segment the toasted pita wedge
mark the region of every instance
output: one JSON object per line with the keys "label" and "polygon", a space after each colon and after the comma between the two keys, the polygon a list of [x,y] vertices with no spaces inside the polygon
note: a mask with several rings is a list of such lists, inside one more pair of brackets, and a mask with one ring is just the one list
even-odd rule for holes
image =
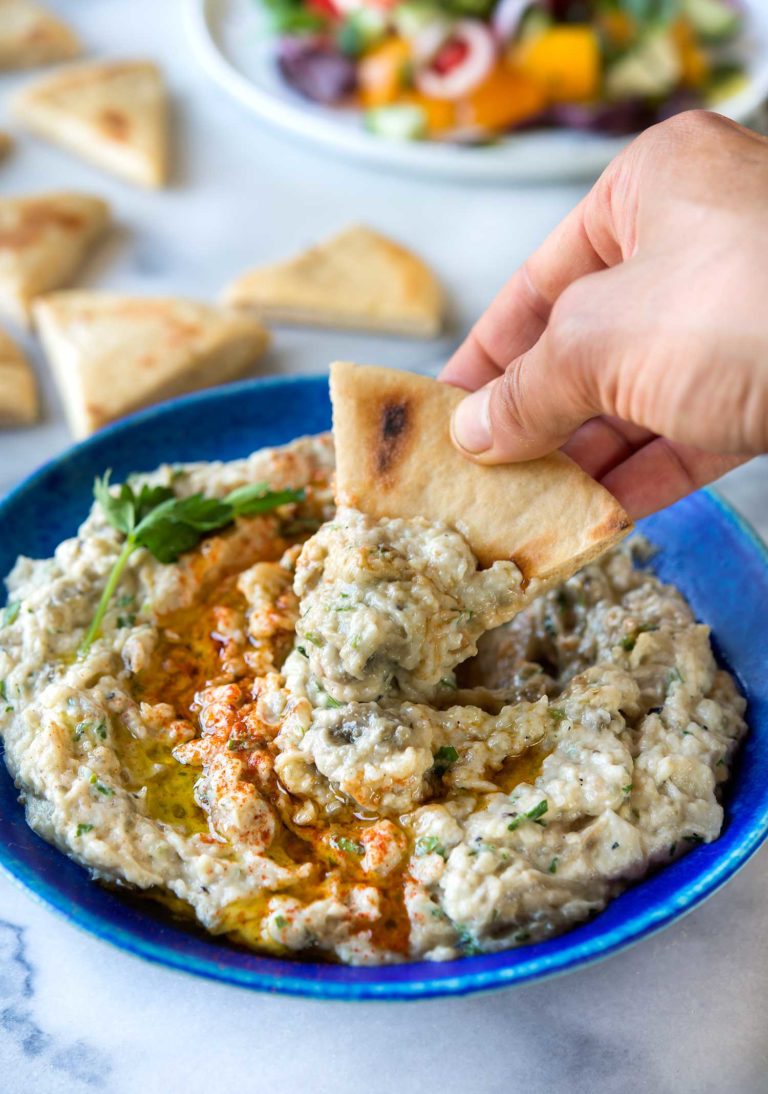
{"label": "toasted pita wedge", "polygon": [[71,59],[81,52],[79,40],[69,27],[33,0],[0,0],[0,69],[18,69]]}
{"label": "toasted pita wedge", "polygon": [[0,330],[0,425],[28,424],[36,420],[38,413],[38,399],[34,375],[22,351],[4,331]]}
{"label": "toasted pita wedge", "polygon": [[28,322],[31,302],[36,296],[67,284],[78,269],[94,244],[105,231],[109,223],[109,206],[99,198],[75,193],[53,193],[14,198],[0,198],[0,310],[22,323]]}
{"label": "toasted pita wedge", "polygon": [[154,63],[142,61],[90,63],[67,67],[25,88],[11,103],[17,118],[33,132],[56,143],[107,171],[143,186],[156,187],[165,183],[167,171],[167,96],[161,73]]}
{"label": "toasted pita wedge", "polygon": [[154,402],[235,379],[247,372],[267,347],[270,336],[256,320],[188,300],[168,298],[135,298],[97,292],[69,291],[44,296],[34,306],[34,316],[75,436],[84,437],[109,422]]}
{"label": "toasted pita wedge", "polygon": [[482,565],[512,558],[527,580],[543,587],[561,581],[619,541],[631,527],[630,519],[612,495],[560,452],[522,464],[486,467],[472,463],[458,453],[450,438],[450,414],[467,393],[427,377],[384,368],[337,363],[331,367],[331,390],[337,466],[336,483],[337,501],[377,517],[421,517],[450,524],[464,535]]}
{"label": "toasted pita wedge", "polygon": [[225,303],[249,309],[268,322],[366,330],[431,338],[439,333],[442,320],[443,300],[440,285],[431,270],[411,252],[365,226],[352,226],[331,239],[287,261],[251,271],[234,281],[224,292]]}

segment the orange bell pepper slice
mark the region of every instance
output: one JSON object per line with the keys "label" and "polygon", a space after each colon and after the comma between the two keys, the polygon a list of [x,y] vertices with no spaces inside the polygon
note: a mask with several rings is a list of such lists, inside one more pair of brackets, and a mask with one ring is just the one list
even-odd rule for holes
{"label": "orange bell pepper slice", "polygon": [[551,102],[581,102],[595,99],[600,89],[602,68],[599,39],[594,27],[583,25],[554,26],[519,46],[514,52],[512,60],[517,69],[544,87]]}
{"label": "orange bell pepper slice", "polygon": [[542,85],[527,74],[511,68],[504,64],[499,64],[484,82],[480,84],[472,94],[458,105],[457,118],[460,125],[475,126],[492,131],[503,131],[530,119],[542,111],[547,106],[547,95]]}
{"label": "orange bell pepper slice", "polygon": [[358,69],[359,94],[362,105],[367,109],[392,104],[397,100],[406,85],[408,69],[410,61],[410,48],[406,41],[398,37],[392,37],[376,46],[362,57]]}

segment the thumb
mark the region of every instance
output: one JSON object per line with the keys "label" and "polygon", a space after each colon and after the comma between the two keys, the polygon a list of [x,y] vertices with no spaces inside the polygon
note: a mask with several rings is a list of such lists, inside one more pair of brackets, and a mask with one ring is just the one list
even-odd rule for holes
{"label": "thumb", "polygon": [[583,347],[571,342],[571,352],[564,346],[557,322],[552,322],[532,348],[509,364],[502,375],[466,397],[453,412],[452,429],[453,442],[468,456],[479,462],[490,464],[529,460],[546,454],[560,447],[581,424],[608,409],[599,405],[599,394],[583,364]]}

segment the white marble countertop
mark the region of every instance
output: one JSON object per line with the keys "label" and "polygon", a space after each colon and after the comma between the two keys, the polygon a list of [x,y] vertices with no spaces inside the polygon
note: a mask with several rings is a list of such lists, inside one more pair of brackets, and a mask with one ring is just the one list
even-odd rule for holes
{"label": "white marble countertop", "polygon": [[[646,1094],[764,1094],[768,1089],[768,849],[764,849],[727,888],[678,924],[636,948],[565,978],[485,997],[414,1004],[324,1004],[260,996],[152,966],[81,934],[0,875],[0,1091],[23,1092],[266,1091],[386,1094],[434,1089],[444,1094]],[[68,187],[104,192],[113,202],[120,229],[85,271],[82,283],[135,291],[213,296],[228,278],[253,263],[278,257],[353,220],[367,221],[411,244],[440,270],[453,297],[455,334],[436,346],[337,334],[279,333],[264,371],[320,371],[336,355],[411,367],[438,360],[513,268],[581,195],[580,187],[466,189],[388,175],[329,159],[260,127],[207,83],[187,54],[179,7],[173,0],[50,0],[78,26],[94,52],[156,56],[166,67],[176,100],[177,169],[173,187],[160,194],[144,193],[111,181],[51,148],[20,137],[15,155],[0,169],[0,193]],[[45,419],[37,428],[0,435],[0,494],[69,441],[60,407],[33,342],[26,340],[44,386]],[[723,490],[768,536],[768,483],[764,462],[730,476]],[[5,127],[1,99],[25,77],[0,80],[0,127]]]}

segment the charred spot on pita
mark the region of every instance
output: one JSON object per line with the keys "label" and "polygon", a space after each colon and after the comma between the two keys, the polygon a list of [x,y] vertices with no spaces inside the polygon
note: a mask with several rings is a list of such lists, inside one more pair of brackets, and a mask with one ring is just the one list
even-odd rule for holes
{"label": "charred spot on pita", "polygon": [[403,401],[388,401],[382,404],[379,427],[379,437],[377,447],[377,469],[380,474],[386,474],[394,463],[402,446],[402,442],[407,435],[409,426],[409,410],[408,403]]}

